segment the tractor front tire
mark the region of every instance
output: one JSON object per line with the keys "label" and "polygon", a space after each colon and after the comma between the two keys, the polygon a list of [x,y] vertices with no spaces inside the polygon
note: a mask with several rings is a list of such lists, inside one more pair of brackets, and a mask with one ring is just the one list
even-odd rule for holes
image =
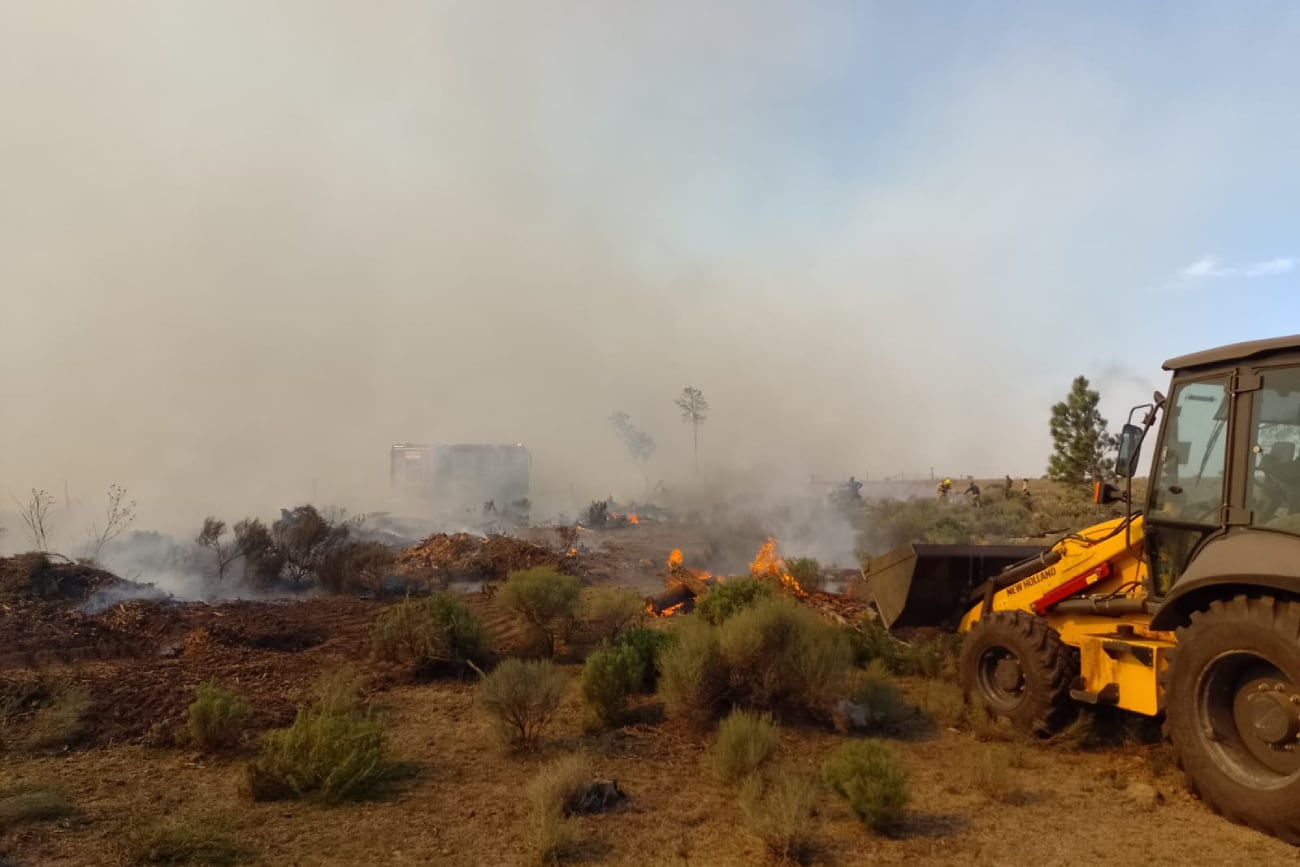
{"label": "tractor front tire", "polygon": [[1162,678],[1165,688],[1166,728],[1191,791],[1222,816],[1300,846],[1300,602],[1240,595],[1230,600],[1216,600],[1206,609],[1191,614],[1189,624],[1176,630],[1177,643]]}
{"label": "tractor front tire", "polygon": [[1077,664],[1072,650],[1062,643],[1059,634],[1041,618],[1025,612],[992,611],[975,623],[963,642],[958,665],[960,684],[969,701],[981,701],[990,713],[1006,718],[1019,729],[1042,736],[1059,731],[1077,709],[1069,694],[1070,685],[1077,674]]}

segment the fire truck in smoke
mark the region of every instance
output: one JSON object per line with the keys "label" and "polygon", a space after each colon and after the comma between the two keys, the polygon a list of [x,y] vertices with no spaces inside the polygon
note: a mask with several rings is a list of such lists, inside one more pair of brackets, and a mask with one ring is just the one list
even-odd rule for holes
{"label": "fire truck in smoke", "polygon": [[503,511],[528,502],[532,461],[530,451],[521,444],[489,444],[477,443],[433,444],[397,443],[390,448],[390,480],[394,493],[407,504],[427,513],[453,514],[484,509],[491,503],[493,508]]}

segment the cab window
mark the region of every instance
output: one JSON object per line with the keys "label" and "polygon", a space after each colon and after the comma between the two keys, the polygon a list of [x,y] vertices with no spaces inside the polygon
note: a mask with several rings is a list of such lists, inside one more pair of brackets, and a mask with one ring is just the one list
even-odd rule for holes
{"label": "cab window", "polygon": [[1162,521],[1217,526],[1224,501],[1224,486],[1228,407],[1226,379],[1185,383],[1177,387],[1170,400],[1165,434],[1157,460],[1158,467],[1152,517]]}
{"label": "cab window", "polygon": [[1252,522],[1255,526],[1300,535],[1300,367],[1263,371],[1261,389],[1253,394],[1251,425],[1251,449],[1253,468],[1248,481],[1247,502],[1252,512]]}

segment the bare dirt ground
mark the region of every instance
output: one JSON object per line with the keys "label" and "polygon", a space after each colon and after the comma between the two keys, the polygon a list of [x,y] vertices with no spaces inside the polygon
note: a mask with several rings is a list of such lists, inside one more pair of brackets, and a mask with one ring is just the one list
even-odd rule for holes
{"label": "bare dirt ground", "polygon": [[[611,813],[580,818],[583,862],[615,865],[744,865],[765,863],[767,854],[741,823],[732,794],[701,766],[710,740],[664,720],[656,699],[643,699],[635,723],[604,734],[585,734],[577,663],[564,666],[571,676],[563,709],[538,755],[506,753],[475,704],[473,683],[449,681],[412,684],[368,664],[369,625],[384,603],[344,597],[321,597],[285,602],[171,605],[131,601],[88,616],[57,600],[5,605],[0,611],[0,679],[9,682],[41,676],[66,678],[87,687],[93,699],[90,729],[82,745],[53,754],[0,757],[0,787],[28,782],[61,784],[76,810],[71,817],[0,831],[0,865],[109,865],[123,863],[123,843],[137,828],[164,818],[198,827],[224,826],[257,865],[532,864],[526,841],[523,784],[548,760],[580,749],[591,756],[597,775],[617,780],[631,800]],[[1300,860],[1294,848],[1216,817],[1186,793],[1162,746],[1131,744],[1088,751],[1059,745],[1018,743],[1011,792],[994,799],[975,782],[979,757],[994,747],[962,732],[942,728],[892,743],[911,776],[911,806],[902,824],[888,835],[868,833],[833,794],[820,797],[814,819],[815,864],[1139,864],[1292,863]],[[253,803],[242,791],[246,755],[214,760],[172,745],[155,746],[157,729],[179,723],[198,683],[214,677],[250,697],[260,727],[287,724],[318,673],[341,664],[357,665],[371,679],[374,700],[387,715],[394,757],[418,767],[418,773],[379,800],[329,808],[298,802]],[[651,526],[590,534],[582,539],[588,579],[656,590],[668,548],[683,547],[689,563],[710,557],[708,540],[682,527]],[[823,729],[788,726],[782,731],[782,768],[811,775],[845,737]],[[501,647],[522,643],[522,630],[483,593],[466,596]],[[902,682],[909,695],[925,689],[920,681]]]}

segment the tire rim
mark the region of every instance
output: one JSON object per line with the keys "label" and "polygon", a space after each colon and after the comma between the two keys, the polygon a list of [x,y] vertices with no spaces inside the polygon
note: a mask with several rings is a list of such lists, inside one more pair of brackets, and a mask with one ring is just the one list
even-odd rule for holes
{"label": "tire rim", "polygon": [[1300,689],[1271,661],[1254,653],[1235,651],[1216,656],[1203,670],[1196,687],[1197,736],[1203,749],[1221,770],[1242,784],[1256,789],[1281,787],[1300,778]]}
{"label": "tire rim", "polygon": [[1001,712],[1013,710],[1024,700],[1026,689],[1023,667],[1018,657],[1006,647],[994,646],[984,649],[979,655],[976,666],[977,685],[991,709]]}

